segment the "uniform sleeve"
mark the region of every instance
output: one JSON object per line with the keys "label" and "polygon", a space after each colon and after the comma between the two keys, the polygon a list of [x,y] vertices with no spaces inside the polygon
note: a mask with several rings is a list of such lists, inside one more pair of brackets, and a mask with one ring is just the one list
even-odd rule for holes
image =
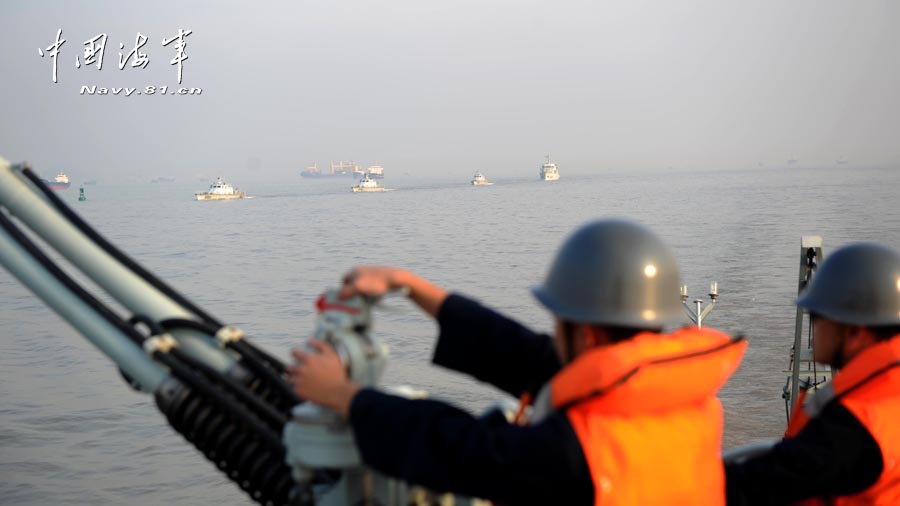
{"label": "uniform sleeve", "polygon": [[848,410],[838,402],[833,402],[807,424],[799,434],[776,445],[767,453],[739,464],[726,464],[727,502],[729,506],[758,505],[783,505],[809,498],[852,495],[867,489],[876,482],[883,469],[883,459],[877,443],[860,421]]}
{"label": "uniform sleeve", "polygon": [[456,294],[450,294],[441,306],[437,318],[440,329],[440,334],[433,358],[435,364],[471,375],[480,380],[492,384],[516,397],[527,391],[533,394],[559,370],[561,365],[550,336],[535,333],[522,325],[474,301]]}
{"label": "uniform sleeve", "polygon": [[477,418],[448,404],[431,400],[411,400],[389,395],[370,389],[363,389],[354,397],[350,412],[350,421],[363,461],[369,466],[387,475],[440,492],[449,492],[487,499],[503,504],[563,504],[575,506],[593,504],[593,485],[586,461],[575,433],[564,414],[554,414],[538,425],[525,427],[510,425],[500,417]]}

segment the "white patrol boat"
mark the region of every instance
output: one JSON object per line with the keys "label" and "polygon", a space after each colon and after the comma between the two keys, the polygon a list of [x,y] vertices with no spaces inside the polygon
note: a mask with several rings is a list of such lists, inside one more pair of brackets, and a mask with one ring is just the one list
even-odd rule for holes
{"label": "white patrol boat", "polygon": [[484,175],[480,171],[476,172],[471,181],[471,185],[476,186],[480,186],[491,185],[495,183],[487,181]]}
{"label": "white patrol boat", "polygon": [[358,184],[352,187],[352,192],[382,192],[387,190],[376,180],[370,178],[367,173],[359,182]]}
{"label": "white patrol boat", "polygon": [[194,194],[197,201],[212,200],[226,200],[247,198],[246,194],[233,187],[232,185],[225,183],[219,176],[210,186],[206,192],[197,192]]}
{"label": "white patrol boat", "polygon": [[368,176],[372,179],[384,179],[384,168],[379,165],[370,165],[367,169]]}
{"label": "white patrol boat", "polygon": [[547,161],[541,166],[540,173],[540,179],[544,181],[557,181],[560,177],[557,165],[551,162],[548,154],[547,157]]}

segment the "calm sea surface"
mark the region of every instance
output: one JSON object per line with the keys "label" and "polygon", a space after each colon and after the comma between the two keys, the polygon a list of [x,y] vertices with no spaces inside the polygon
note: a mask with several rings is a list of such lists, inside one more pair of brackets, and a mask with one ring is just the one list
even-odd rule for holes
{"label": "calm sea surface", "polygon": [[[527,288],[540,282],[560,242],[579,224],[602,216],[627,216],[653,227],[675,250],[692,297],[705,294],[710,281],[718,281],[721,298],[705,323],[749,338],[749,351],[739,371],[720,393],[726,412],[725,448],[780,435],[786,421],[782,394],[792,337],[801,235],[823,235],[826,250],[856,240],[876,240],[900,248],[900,171],[848,168],[633,174],[607,172],[592,176],[567,176],[563,167],[561,181],[546,184],[530,179],[497,179],[495,186],[473,188],[458,180],[385,179],[397,191],[380,194],[350,194],[351,180],[302,180],[244,188],[254,199],[226,202],[194,202],[189,199],[204,184],[147,184],[134,187],[87,186],[88,202],[78,202],[75,187],[60,194],[104,236],[215,316],[246,331],[256,343],[282,357],[311,333],[314,325],[313,301],[322,290],[336,285],[346,270],[357,263],[403,265],[440,285],[473,296],[537,329],[551,330],[552,318],[532,299]],[[150,397],[128,389],[111,363],[5,271],[0,274],[0,504],[65,504],[198,505],[251,504],[250,500],[166,424]],[[414,385],[477,412],[502,396],[496,390],[429,364],[436,326],[406,301],[394,298],[376,317],[376,336],[391,346],[392,360],[385,382]]]}

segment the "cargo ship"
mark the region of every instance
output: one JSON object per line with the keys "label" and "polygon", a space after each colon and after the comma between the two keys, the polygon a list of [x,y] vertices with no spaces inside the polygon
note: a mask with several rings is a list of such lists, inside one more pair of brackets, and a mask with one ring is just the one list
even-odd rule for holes
{"label": "cargo ship", "polygon": [[337,165],[332,161],[329,169],[319,169],[316,162],[311,166],[306,167],[303,171],[300,172],[301,177],[310,178],[352,177],[355,178],[360,178],[366,174],[364,170],[360,168],[359,164],[352,161],[345,164],[342,160]]}
{"label": "cargo ship", "polygon": [[44,179],[41,181],[49,188],[55,190],[64,190],[70,188],[70,181],[67,175],[62,172],[59,172],[52,181]]}

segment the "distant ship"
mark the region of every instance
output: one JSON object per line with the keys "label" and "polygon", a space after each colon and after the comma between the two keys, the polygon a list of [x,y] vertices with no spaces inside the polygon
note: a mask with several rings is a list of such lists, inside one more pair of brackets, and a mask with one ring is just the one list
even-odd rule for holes
{"label": "distant ship", "polygon": [[358,184],[352,187],[352,191],[355,193],[362,192],[383,192],[387,190],[377,181],[373,179],[369,178],[368,174],[365,174]]}
{"label": "distant ship", "polygon": [[839,165],[844,165],[848,164],[848,160],[843,157],[841,157],[836,160],[836,164]]}
{"label": "distant ship", "polygon": [[379,165],[372,165],[367,168],[367,173],[369,178],[374,179],[384,179],[384,168]]}
{"label": "distant ship", "polygon": [[177,180],[173,177],[165,177],[161,176],[152,180],[151,179],[151,183],[171,183],[176,181]]}
{"label": "distant ship", "polygon": [[59,172],[52,181],[48,180],[41,180],[48,188],[55,190],[64,190],[70,188],[70,181],[67,175],[62,172]]}
{"label": "distant ship", "polygon": [[207,192],[198,192],[194,194],[197,201],[216,200],[226,200],[247,198],[246,194],[233,187],[233,186],[224,182],[221,178],[217,178],[210,186]]}
{"label": "distant ship", "polygon": [[83,185],[96,185],[98,181],[94,180],[88,180],[83,182]]}
{"label": "distant ship", "polygon": [[332,160],[329,170],[322,170],[317,167],[317,162],[300,172],[301,177],[310,178],[350,177],[362,177],[367,173],[356,163],[351,161],[346,164],[341,161],[335,165]]}
{"label": "distant ship", "polygon": [[557,181],[560,177],[557,165],[550,161],[550,156],[546,155],[547,161],[541,166],[540,173],[540,179],[544,181]]}
{"label": "distant ship", "polygon": [[491,185],[495,183],[487,181],[484,175],[479,171],[474,174],[474,175],[471,181],[471,185],[476,186],[482,186]]}

